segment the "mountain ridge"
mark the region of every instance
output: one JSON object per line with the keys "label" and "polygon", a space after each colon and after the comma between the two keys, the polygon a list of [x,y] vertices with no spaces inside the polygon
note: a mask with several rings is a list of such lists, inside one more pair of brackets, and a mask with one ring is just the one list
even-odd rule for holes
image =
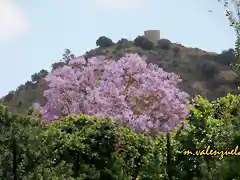
{"label": "mountain ridge", "polygon": [[[167,71],[176,73],[181,77],[183,81],[180,86],[180,88],[190,94],[192,97],[198,94],[206,97],[211,100],[212,100],[225,95],[228,93],[237,93],[237,85],[239,81],[236,74],[230,69],[230,64],[236,62],[233,49],[225,50],[221,54],[205,51],[198,48],[186,47],[177,43],[173,43],[167,39],[160,39],[155,47],[145,36],[138,36],[133,42],[126,39],[121,39],[116,43],[112,42],[112,40],[102,35],[96,42],[97,48],[92,49],[83,55],[87,59],[96,56],[103,55],[110,59],[116,60],[128,53],[138,53],[139,55],[147,57],[147,62],[155,64]],[[11,91],[5,96],[1,100],[2,103],[8,105],[12,112],[26,113],[28,108],[35,102],[39,102],[40,104],[44,104],[45,100],[43,96],[43,92],[47,85],[44,79],[48,72],[44,69],[39,72],[31,76],[32,81],[27,81],[24,85],[20,85],[15,91]],[[67,48],[62,58],[63,59],[51,65],[53,70],[67,63],[70,57],[73,58],[77,57]],[[19,101],[24,102],[20,111],[17,107]]]}

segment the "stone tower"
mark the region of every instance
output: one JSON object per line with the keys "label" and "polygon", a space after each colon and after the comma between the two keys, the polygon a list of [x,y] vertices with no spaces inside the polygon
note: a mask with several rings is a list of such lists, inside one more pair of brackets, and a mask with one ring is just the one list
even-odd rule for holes
{"label": "stone tower", "polygon": [[160,30],[146,30],[148,31],[144,31],[144,36],[156,46],[157,46],[158,42],[160,39]]}

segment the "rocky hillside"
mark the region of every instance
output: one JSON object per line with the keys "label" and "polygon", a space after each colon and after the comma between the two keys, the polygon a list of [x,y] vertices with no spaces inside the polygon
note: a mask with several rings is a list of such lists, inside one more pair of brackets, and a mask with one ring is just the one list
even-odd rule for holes
{"label": "rocky hillside", "polygon": [[[180,75],[183,80],[181,88],[193,96],[197,94],[205,96],[211,100],[225,95],[229,92],[235,93],[237,89],[237,85],[240,81],[236,78],[236,74],[230,69],[230,64],[235,62],[234,54],[232,49],[226,50],[220,54],[207,52],[196,48],[185,47],[180,44],[173,43],[166,39],[160,39],[156,48],[153,44],[144,37],[140,36],[133,41],[129,41],[126,39],[120,39],[117,43],[113,43],[112,40],[102,35],[96,42],[98,48],[91,50],[85,54],[85,58],[100,55],[104,55],[111,59],[116,60],[127,53],[137,53],[148,57],[147,61],[158,65],[168,72],[174,72],[179,75]],[[47,73],[47,71],[43,70],[32,75],[32,81],[28,81],[23,85],[21,85],[14,91],[9,92],[1,101],[9,106],[12,111],[21,113],[25,113],[32,103],[37,101],[42,104],[44,103],[44,99],[42,95],[43,91],[47,86],[43,78]],[[65,64],[67,61],[69,56],[74,56],[68,49],[64,55],[62,60],[53,64],[52,67],[54,69]],[[18,103],[22,101],[22,109],[17,110]]]}

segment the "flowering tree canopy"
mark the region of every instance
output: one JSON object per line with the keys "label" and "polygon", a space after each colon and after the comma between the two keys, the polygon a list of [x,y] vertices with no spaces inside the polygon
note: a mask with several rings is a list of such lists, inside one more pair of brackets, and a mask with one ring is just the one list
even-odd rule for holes
{"label": "flowering tree canopy", "polygon": [[178,76],[173,73],[167,73],[157,66],[152,64],[147,64],[143,58],[136,54],[128,54],[116,61],[104,59],[106,57],[95,57],[88,59],[87,63],[83,57],[71,59],[68,64],[53,71],[46,76],[46,80],[49,84],[49,89],[44,92],[47,102],[43,108],[44,117],[49,120],[57,119],[61,116],[66,115],[79,114],[92,115],[98,117],[109,117],[124,124],[126,126],[131,128],[137,132],[150,133],[161,131],[168,131],[176,126],[185,119],[188,114],[186,105],[189,103],[188,99],[189,95],[179,89],[177,84],[182,81]]}

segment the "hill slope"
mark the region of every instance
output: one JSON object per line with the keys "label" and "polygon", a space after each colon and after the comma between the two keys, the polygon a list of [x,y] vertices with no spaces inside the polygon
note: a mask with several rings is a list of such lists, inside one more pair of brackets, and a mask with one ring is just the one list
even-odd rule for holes
{"label": "hill slope", "polygon": [[[225,95],[230,92],[235,93],[237,89],[237,85],[239,82],[236,78],[236,74],[231,70],[229,64],[235,62],[233,50],[224,51],[220,54],[212,53],[195,48],[188,48],[176,43],[172,43],[168,40],[164,39],[160,40],[157,47],[147,47],[140,45],[138,46],[136,42],[133,42],[123,39],[115,43],[109,43],[104,46],[97,42],[101,47],[91,50],[85,54],[86,58],[99,55],[103,55],[115,60],[127,53],[137,53],[148,57],[147,61],[158,65],[166,71],[175,73],[181,76],[183,81],[180,87],[192,96],[199,94],[205,96],[211,100]],[[9,94],[2,98],[2,102],[10,107],[11,110],[15,112],[24,113],[33,103],[37,101],[43,104],[44,100],[42,93],[47,86],[43,78],[47,73],[44,69],[42,71],[33,75],[32,80],[27,82],[23,85],[19,86],[16,91],[9,92]],[[52,65],[53,69],[64,64],[67,60],[67,56],[71,54],[68,50],[63,61],[59,61]],[[20,111],[17,107],[19,101],[24,102]]]}

